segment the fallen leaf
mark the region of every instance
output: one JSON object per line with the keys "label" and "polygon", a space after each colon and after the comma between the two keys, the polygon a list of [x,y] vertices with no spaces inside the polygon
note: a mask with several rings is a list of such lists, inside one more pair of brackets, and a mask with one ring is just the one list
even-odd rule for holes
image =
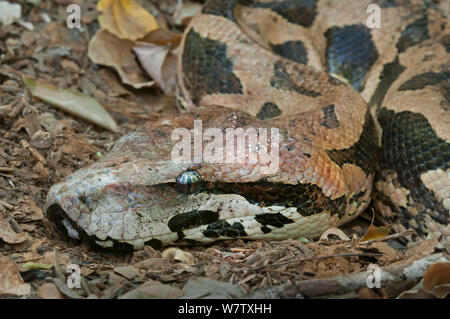
{"label": "fallen leaf", "polygon": [[195,278],[190,278],[183,288],[184,294],[183,298],[190,299],[209,298],[222,299],[241,298],[245,297],[243,291],[236,285],[226,282],[222,282],[210,279],[205,277],[193,277]]}
{"label": "fallen leaf", "polygon": [[437,262],[431,265],[430,265],[424,275],[424,280],[423,285],[425,289],[429,290],[438,285],[446,284],[450,284],[450,262]]}
{"label": "fallen leaf", "polygon": [[66,299],[66,297],[60,292],[55,284],[51,283],[45,283],[39,287],[38,292],[39,296],[44,299]]}
{"label": "fallen leaf", "polygon": [[60,292],[66,296],[73,299],[81,299],[82,297],[72,289],[67,286],[61,279],[57,278],[53,278],[53,282]]}
{"label": "fallen leaf", "polygon": [[426,290],[426,292],[430,293],[437,298],[442,299],[447,298],[447,296],[450,296],[450,284],[445,284],[443,285],[439,285],[434,287],[430,290]]}
{"label": "fallen leaf", "polygon": [[149,258],[135,264],[134,266],[141,269],[147,269],[145,270],[152,269],[152,270],[159,269],[163,269],[167,268],[170,264],[170,262],[168,258]]}
{"label": "fallen leaf", "polygon": [[44,127],[46,131],[53,135],[57,134],[63,130],[65,126],[60,121],[55,118],[53,114],[49,112],[45,112],[36,116],[36,119],[39,124],[43,127]]}
{"label": "fallen leaf", "polygon": [[367,240],[381,239],[389,235],[390,231],[391,231],[391,227],[381,226],[374,226],[372,223],[366,233],[360,241],[360,242],[369,241]]}
{"label": "fallen leaf", "polygon": [[133,42],[126,40],[120,39],[115,36],[104,29],[100,29],[94,36],[90,42],[88,50],[88,55],[92,62],[112,67],[118,72],[122,82],[138,89],[145,87],[150,87],[154,85],[156,81],[150,81],[137,62],[133,50]]}
{"label": "fallen leaf", "polygon": [[400,295],[395,298],[397,299],[434,299],[434,296],[428,292],[424,290],[423,285],[423,280],[421,280],[417,285],[410,289],[401,293]]}
{"label": "fallen leaf", "polygon": [[40,129],[34,134],[29,142],[32,147],[38,149],[38,150],[42,150],[50,148],[53,144],[51,134]]}
{"label": "fallen leaf", "polygon": [[118,298],[121,299],[155,299],[153,298],[162,299],[173,299],[181,297],[184,293],[181,289],[168,285],[157,283],[151,281],[145,283],[138,287],[134,289],[129,291],[123,295]]}
{"label": "fallen leaf", "polygon": [[21,18],[21,5],[19,4],[13,4],[6,1],[0,1],[0,25],[6,26],[11,24]]}
{"label": "fallen leaf", "polygon": [[101,11],[103,14],[97,17],[101,27],[108,30],[111,33],[122,39],[135,40],[141,38],[151,31],[158,28],[158,24],[156,20],[152,15],[133,0],[101,0],[97,5],[97,10]]}
{"label": "fallen leaf", "polygon": [[126,278],[130,280],[137,276],[141,275],[140,274],[139,270],[132,266],[125,266],[121,267],[116,267],[114,268],[114,272],[121,275]]}
{"label": "fallen leaf", "polygon": [[450,262],[437,262],[429,266],[429,267],[425,273],[423,279],[423,286],[425,290],[431,293],[435,296],[439,298],[444,298],[450,294]]}
{"label": "fallen leaf", "polygon": [[181,42],[182,34],[176,33],[167,29],[159,28],[157,29],[152,31],[138,42],[144,42],[151,43],[163,46],[168,45],[169,44],[172,49],[177,47],[180,43]]}
{"label": "fallen leaf", "polygon": [[170,51],[170,46],[161,46],[156,44],[141,42],[137,42],[133,48],[143,68],[159,85],[166,95],[172,92],[176,83],[176,74],[177,56]]}
{"label": "fallen leaf", "polygon": [[359,299],[381,299],[381,296],[376,293],[371,289],[367,288],[363,288],[359,290],[358,290],[357,294],[358,292]]}
{"label": "fallen leaf", "polygon": [[181,262],[191,265],[195,262],[195,257],[190,253],[174,247],[173,247],[165,249],[162,253],[162,257]]}
{"label": "fallen leaf", "polygon": [[201,4],[197,3],[193,3],[187,2],[189,3],[183,3],[179,6],[177,8],[173,15],[173,18],[176,25],[180,25],[185,26],[189,23],[192,18],[193,17],[201,12],[203,6]]}
{"label": "fallen leaf", "polygon": [[24,233],[18,233],[14,231],[10,224],[7,220],[0,216],[0,239],[7,243],[14,244],[16,244],[24,242],[30,238]]}
{"label": "fallen leaf", "polygon": [[9,257],[0,257],[0,295],[5,294],[10,294],[18,296],[22,296],[29,295],[31,291],[31,287],[30,284],[24,282],[20,275],[19,271],[14,261]]}
{"label": "fallen leaf", "polygon": [[13,216],[18,220],[22,222],[26,222],[33,221],[42,220],[44,216],[41,208],[35,203],[33,199],[29,198],[25,198],[21,201],[21,205],[11,212],[11,216]]}
{"label": "fallen leaf", "polygon": [[48,103],[69,113],[91,122],[111,131],[117,131],[117,126],[115,122],[106,110],[94,99],[89,96],[77,91],[61,89],[50,85],[38,83],[29,77],[23,76],[24,83],[29,88],[32,95]]}
{"label": "fallen leaf", "polygon": [[330,235],[334,235],[338,237],[341,241],[342,240],[350,241],[350,238],[341,230],[335,227],[332,227],[328,229],[323,233],[322,234],[320,238],[320,241],[325,240],[330,240],[329,237]]}

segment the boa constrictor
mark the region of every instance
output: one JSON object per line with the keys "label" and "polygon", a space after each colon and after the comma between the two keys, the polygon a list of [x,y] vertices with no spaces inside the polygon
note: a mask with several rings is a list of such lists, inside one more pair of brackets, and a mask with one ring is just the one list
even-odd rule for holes
{"label": "boa constrictor", "polygon": [[[208,1],[185,30],[179,55],[177,93],[178,103],[183,112],[176,116],[150,123],[139,131],[122,137],[107,156],[90,166],[74,173],[49,190],[46,209],[49,217],[73,237],[92,240],[103,247],[133,247],[204,243],[222,239],[280,239],[301,237],[316,238],[330,226],[338,226],[353,219],[366,209],[372,199],[376,210],[399,230],[414,228],[419,235],[438,233],[449,235],[450,180],[449,79],[450,24],[444,10],[433,2],[390,0],[330,0],[266,1]],[[279,128],[279,170],[265,174],[262,162],[209,163],[204,161],[178,162],[172,160],[171,153],[179,141],[170,139],[175,127],[194,131],[194,120],[201,120],[203,128],[244,128]],[[380,9],[380,28],[369,28],[367,7],[374,4]]]}

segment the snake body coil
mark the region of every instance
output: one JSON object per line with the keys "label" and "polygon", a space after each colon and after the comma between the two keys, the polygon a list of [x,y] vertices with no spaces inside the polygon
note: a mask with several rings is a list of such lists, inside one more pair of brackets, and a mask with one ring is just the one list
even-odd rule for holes
{"label": "snake body coil", "polygon": [[[448,225],[450,201],[449,88],[450,24],[444,12],[433,3],[379,0],[355,1],[247,1],[241,1],[210,1],[205,5],[201,14],[193,19],[184,33],[178,65],[178,103],[184,111],[175,117],[151,123],[141,130],[122,137],[107,156],[96,163],[72,174],[62,183],[53,186],[48,195],[47,210],[50,218],[63,225],[72,237],[91,238],[99,245],[108,247],[204,243],[220,239],[278,239],[303,237],[316,238],[327,228],[348,222],[366,209],[373,197],[374,207],[399,230],[413,227],[420,236],[432,233],[450,234]],[[175,128],[183,128],[193,133],[200,119],[204,131],[208,128],[253,130],[276,128],[280,131],[278,171],[266,174],[262,160],[212,163],[201,161],[179,162],[171,160],[172,151],[178,142],[170,139]],[[366,8],[373,2],[380,8],[381,28],[368,28]],[[237,144],[233,144],[230,150],[239,152]]]}

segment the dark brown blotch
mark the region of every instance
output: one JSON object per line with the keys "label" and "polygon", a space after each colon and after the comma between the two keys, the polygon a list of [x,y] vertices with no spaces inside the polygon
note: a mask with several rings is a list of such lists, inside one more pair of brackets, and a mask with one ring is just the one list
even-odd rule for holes
{"label": "dark brown blotch", "polygon": [[270,80],[270,85],[275,88],[281,90],[287,90],[294,91],[300,94],[312,97],[317,97],[323,95],[319,92],[296,84],[293,78],[301,78],[302,74],[296,73],[302,71],[293,72],[290,74],[287,72],[285,64],[281,61],[274,62],[274,72]]}
{"label": "dark brown blotch", "polygon": [[325,36],[327,40],[327,45],[326,54],[329,73],[337,74],[347,79],[352,86],[357,90],[361,91],[364,78],[367,73],[378,58],[378,52],[373,42],[370,29],[364,25],[357,24],[341,27],[332,27],[325,32]]}
{"label": "dark brown blotch", "polygon": [[255,8],[262,8],[269,9],[275,12],[284,18],[291,23],[296,24],[303,26],[308,27],[312,25],[317,14],[317,0],[287,1],[258,2],[253,2],[249,0],[241,1],[240,0],[240,4]]}
{"label": "dark brown blotch", "polygon": [[208,225],[207,229],[203,231],[203,235],[207,237],[213,238],[217,238],[221,236],[225,237],[232,237],[234,238],[240,236],[247,236],[244,228],[242,224],[238,222],[234,222],[231,226],[226,220],[218,220]]}
{"label": "dark brown blotch", "polygon": [[382,71],[380,75],[380,82],[377,87],[369,102],[369,106],[379,106],[383,100],[384,97],[388,90],[395,81],[406,68],[400,64],[398,56],[391,62],[385,64]]}
{"label": "dark brown blotch", "polygon": [[171,218],[168,222],[169,229],[173,232],[177,232],[181,231],[185,229],[193,228],[198,226],[208,224],[218,220],[218,213],[213,211],[203,210],[196,210],[183,213],[179,213]]}
{"label": "dark brown blotch", "polygon": [[450,144],[438,137],[432,126],[425,117],[421,114],[408,111],[396,112],[383,108],[379,111],[378,120],[382,128],[382,147],[380,167],[382,171],[390,170],[396,173],[399,185],[409,190],[412,201],[419,204],[416,208],[424,213],[429,212],[433,212],[436,214],[429,214],[435,221],[443,223],[442,218],[444,218],[444,224],[448,224],[449,210],[445,208],[442,201],[434,193],[424,185],[421,179],[421,175],[426,172],[441,169],[446,172],[450,167]]}
{"label": "dark brown blotch", "polygon": [[447,53],[450,53],[450,34],[443,36],[440,42],[444,47],[445,48]]}
{"label": "dark brown blotch", "polygon": [[184,77],[184,83],[186,88],[190,93],[193,101],[196,105],[204,95],[213,94],[242,94],[242,85],[239,79],[233,72],[233,64],[226,54],[227,44],[212,39],[200,37],[202,36],[192,29],[186,35],[185,45],[182,57],[182,66]]}
{"label": "dark brown blotch", "polygon": [[399,87],[398,91],[413,90],[418,90],[422,89],[427,86],[431,85],[435,85],[442,81],[449,81],[450,77],[450,71],[444,71],[442,72],[427,72],[413,76],[411,79],[405,82]]}
{"label": "dark brown blotch", "polygon": [[425,14],[424,16],[416,20],[410,24],[402,31],[401,36],[398,41],[396,46],[400,54],[405,51],[410,47],[420,43],[429,38],[428,27],[428,19]]}
{"label": "dark brown blotch", "polygon": [[323,119],[321,125],[331,129],[340,127],[340,123],[335,112],[335,108],[334,104],[332,104],[322,108],[323,114],[324,112]]}
{"label": "dark brown blotch", "polygon": [[282,112],[276,104],[271,102],[266,102],[261,108],[256,115],[257,119],[263,120],[276,117],[282,114]]}
{"label": "dark brown blotch", "polygon": [[278,45],[271,44],[272,51],[279,55],[283,57],[302,64],[307,64],[308,60],[308,56],[307,51],[302,41],[287,41]]}
{"label": "dark brown blotch", "polygon": [[267,213],[265,214],[260,214],[255,216],[255,220],[261,224],[261,225],[266,226],[268,225],[273,226],[279,228],[283,227],[284,225],[294,223],[294,221],[293,220],[286,217],[280,213]]}
{"label": "dark brown blotch", "polygon": [[373,174],[375,172],[378,159],[377,153],[378,149],[376,145],[376,130],[374,121],[369,111],[366,112],[365,120],[361,134],[358,140],[354,145],[349,148],[341,150],[328,150],[326,151],[330,159],[338,165],[342,167],[344,163],[354,164],[361,168],[367,175]]}

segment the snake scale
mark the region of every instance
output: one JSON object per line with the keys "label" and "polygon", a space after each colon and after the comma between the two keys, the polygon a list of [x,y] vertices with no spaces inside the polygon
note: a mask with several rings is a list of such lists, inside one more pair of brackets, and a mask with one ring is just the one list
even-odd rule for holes
{"label": "snake scale", "polygon": [[[314,0],[266,1],[208,1],[200,14],[194,17],[184,32],[177,68],[177,102],[182,111],[174,117],[161,119],[119,139],[109,154],[94,164],[75,172],[49,191],[46,208],[49,217],[72,237],[93,242],[103,247],[117,248],[207,243],[222,239],[281,239],[302,237],[317,238],[329,227],[341,225],[353,219],[370,205],[399,231],[412,227],[420,237],[435,234],[449,235],[450,181],[449,175],[450,25],[446,12],[434,2],[390,0]],[[201,121],[203,129],[216,128],[224,132],[229,128],[275,128],[279,129],[278,171],[267,173],[261,160],[237,162],[173,161],[170,153],[179,141],[171,138],[175,127],[194,132],[196,120]],[[375,4],[380,10],[380,28],[368,28],[367,6]],[[230,150],[239,151],[233,143]]]}

